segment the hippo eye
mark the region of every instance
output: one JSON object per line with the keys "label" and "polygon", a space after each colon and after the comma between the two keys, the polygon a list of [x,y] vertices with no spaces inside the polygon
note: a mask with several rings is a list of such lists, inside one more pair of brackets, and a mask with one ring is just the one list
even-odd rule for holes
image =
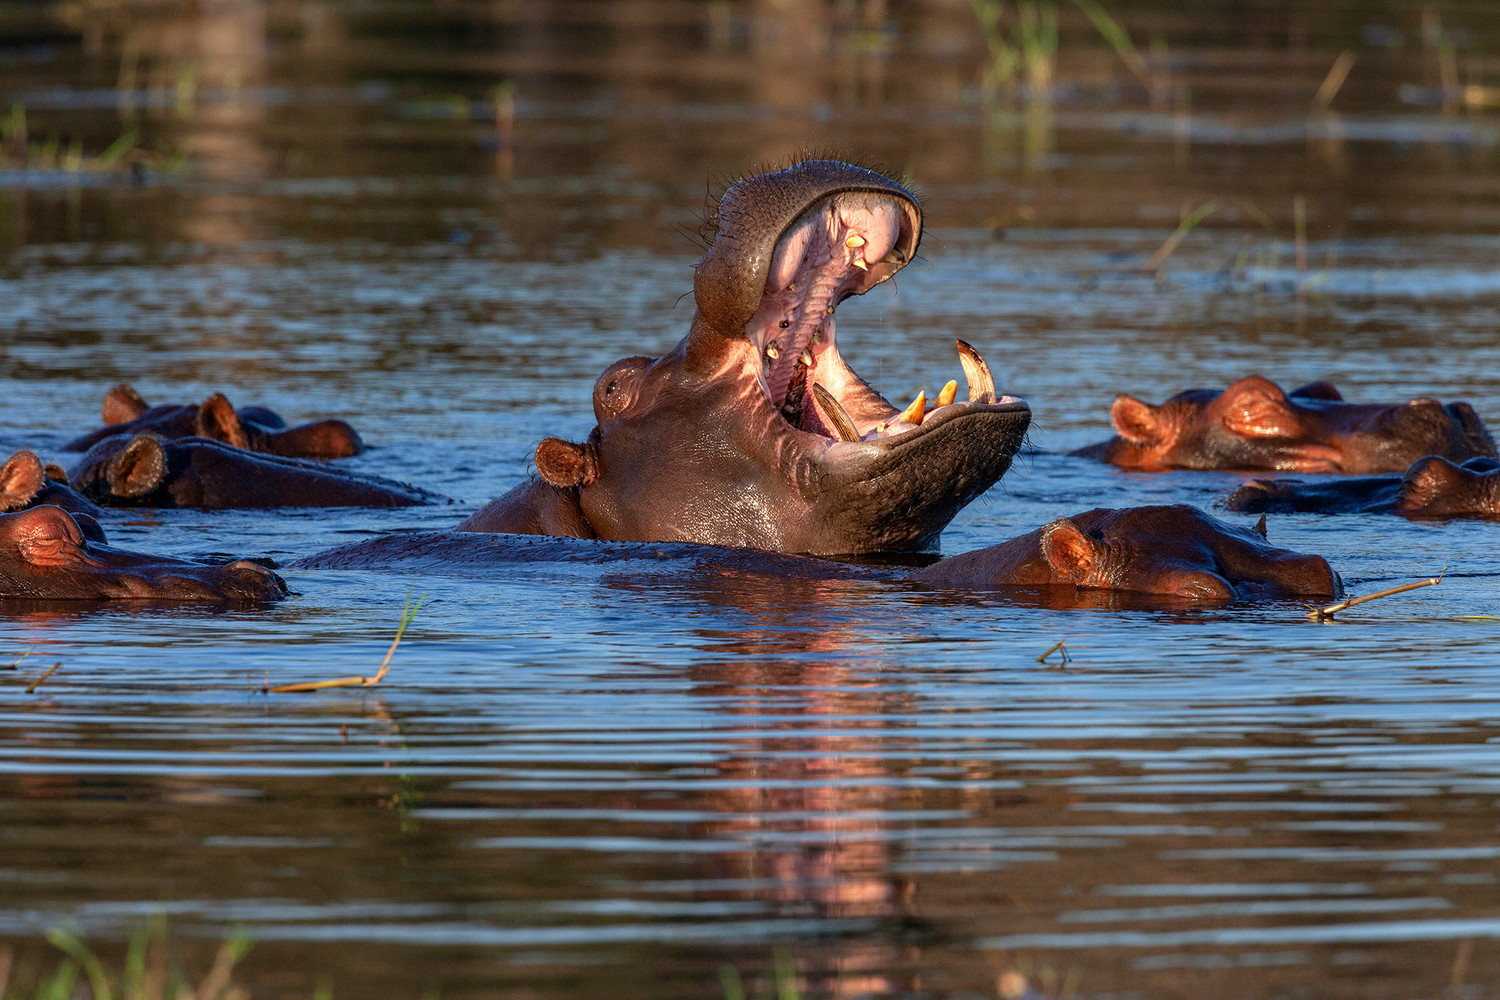
{"label": "hippo eye", "polygon": [[606,385],[605,390],[606,396],[613,394],[617,386],[617,382],[611,381]]}

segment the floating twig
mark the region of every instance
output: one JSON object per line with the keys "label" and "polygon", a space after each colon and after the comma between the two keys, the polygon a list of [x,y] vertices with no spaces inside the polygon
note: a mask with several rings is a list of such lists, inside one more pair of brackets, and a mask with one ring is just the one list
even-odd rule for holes
{"label": "floating twig", "polygon": [[1445,574],[1447,566],[1446,565],[1437,577],[1405,584],[1377,592],[1340,601],[1322,608],[1314,608],[1308,604],[1307,617],[1318,621],[1330,620],[1335,614],[1353,606],[1377,599],[1421,588],[1438,585]]}
{"label": "floating twig", "polygon": [[392,658],[407,628],[412,622],[428,595],[423,595],[412,602],[413,586],[409,593],[396,634],[377,673],[371,677],[355,676],[338,678],[321,681],[296,683],[269,688],[269,693],[289,693],[306,692],[331,688],[360,686],[369,687],[378,684],[388,672]]}
{"label": "floating twig", "polygon": [[24,660],[28,658],[35,648],[34,645],[24,652],[14,661],[6,665],[0,666],[0,669],[11,670],[16,670]]}
{"label": "floating twig", "polygon": [[1036,660],[1040,663],[1045,663],[1049,656],[1058,651],[1061,655],[1060,665],[1066,665],[1071,659],[1065,647],[1066,638],[1059,641],[1051,647]]}
{"label": "floating twig", "polygon": [[63,665],[59,661],[46,671],[26,688],[26,693],[31,694],[58,670]]}

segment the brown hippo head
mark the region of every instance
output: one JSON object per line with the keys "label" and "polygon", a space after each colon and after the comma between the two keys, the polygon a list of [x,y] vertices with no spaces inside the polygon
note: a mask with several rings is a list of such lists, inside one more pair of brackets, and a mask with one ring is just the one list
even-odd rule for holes
{"label": "brown hippo head", "polygon": [[1312,383],[1288,394],[1267,379],[1251,375],[1221,391],[1189,389],[1156,406],[1125,395],[1117,396],[1110,411],[1116,438],[1074,452],[1124,467],[1155,471],[1170,469],[1282,470],[1309,473],[1364,473],[1399,472],[1423,455],[1432,454],[1458,461],[1495,454],[1495,444],[1470,405],[1461,402],[1446,404],[1424,397],[1402,404],[1360,404],[1345,402],[1335,388],[1324,381]]}
{"label": "brown hippo head", "polygon": [[1415,517],[1453,517],[1457,516],[1500,517],[1500,462],[1484,458],[1472,459],[1459,465],[1438,456],[1427,456],[1412,464],[1405,473],[1397,490],[1394,508],[1396,512]]}
{"label": "brown hippo head", "polygon": [[287,457],[331,459],[361,454],[365,446],[357,432],[345,421],[334,419],[315,421],[288,428],[284,420],[272,410],[257,406],[236,409],[222,393],[215,393],[201,404],[166,404],[152,407],[127,383],[110,388],[100,409],[104,427],[69,441],[62,450],[86,451],[107,438],[122,437],[129,439],[141,433],[150,433],[169,440],[193,436],[209,438],[242,449]]}
{"label": "brown hippo head", "polygon": [[243,559],[226,565],[212,565],[118,550],[106,545],[104,533],[96,521],[84,514],[72,515],[55,506],[38,506],[14,514],[0,514],[0,599],[57,600],[142,599],[196,601],[256,601],[284,597],[287,592],[284,582],[267,568]]}
{"label": "brown hippo head", "polygon": [[912,578],[928,584],[974,588],[1064,586],[1164,595],[1207,601],[1297,596],[1334,597],[1342,592],[1341,580],[1322,557],[1272,547],[1260,531],[1233,526],[1189,505],[1087,510],[998,545],[948,558],[914,573]]}
{"label": "brown hippo head", "polygon": [[630,357],[606,369],[593,388],[597,427],[583,444],[545,439],[534,456],[542,479],[570,496],[566,517],[517,516],[517,506],[540,506],[535,488],[519,490],[459,526],[467,530],[566,531],[618,540],[681,540],[794,552],[839,553],[928,548],[955,513],[1001,478],[1021,443],[1031,415],[1023,400],[998,397],[983,360],[964,343],[958,348],[969,383],[969,400],[955,401],[953,383],[927,409],[924,396],[903,412],[848,367],[836,345],[834,314],[838,304],[889,279],[914,257],[922,230],[917,198],[896,181],[871,170],[835,161],[805,161],[778,172],[750,177],[731,186],[717,208],[715,241],[695,268],[695,312],[688,335],[662,358]]}

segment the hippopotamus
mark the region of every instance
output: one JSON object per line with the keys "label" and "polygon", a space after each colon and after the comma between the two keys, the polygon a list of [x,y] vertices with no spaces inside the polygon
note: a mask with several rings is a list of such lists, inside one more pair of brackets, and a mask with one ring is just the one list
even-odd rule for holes
{"label": "hippopotamus", "polygon": [[957,380],[949,381],[929,406],[924,393],[904,409],[890,403],[847,365],[836,344],[834,313],[839,303],[887,281],[913,259],[921,237],[922,219],[918,198],[896,180],[866,168],[831,160],[810,160],[730,185],[717,207],[713,243],[694,268],[695,311],[685,337],[662,357],[628,357],[608,367],[594,384],[592,403],[597,425],[582,443],[547,437],[534,451],[536,474],[464,521],[459,530],[569,536],[609,540],[684,541],[794,553],[832,554],[930,549],[956,513],[1001,478],[1022,442],[1031,414],[1025,401],[999,394],[980,354],[962,341],[957,346],[968,384],[968,399],[957,400]]}
{"label": "hippopotamus", "polygon": [[1417,459],[1402,475],[1359,477],[1311,483],[1296,479],[1250,480],[1224,500],[1224,506],[1229,510],[1248,512],[1395,513],[1413,518],[1500,517],[1500,462],[1493,458],[1473,458],[1459,465],[1440,456],[1432,455]]}
{"label": "hippopotamus", "polygon": [[282,417],[268,408],[255,406],[236,409],[223,394],[215,393],[200,405],[168,404],[151,407],[129,384],[120,384],[107,392],[101,409],[104,427],[69,441],[62,449],[68,451],[87,451],[102,440],[115,437],[129,439],[147,431],[167,440],[194,436],[214,439],[238,448],[286,457],[329,459],[348,457],[361,453],[365,448],[359,434],[345,421],[334,419],[311,422],[288,428]]}
{"label": "hippopotamus", "polygon": [[72,514],[56,506],[42,505],[16,513],[0,514],[0,599],[59,600],[143,599],[179,601],[263,601],[284,597],[288,592],[283,579],[265,567],[245,559],[218,566],[110,548],[100,525],[88,514]]}
{"label": "hippopotamus", "polygon": [[34,452],[22,450],[11,455],[0,468],[0,512],[13,512],[39,505],[49,505],[61,507],[71,513],[81,513],[95,517],[104,515],[100,508],[67,485],[65,476],[59,468],[45,466]]}
{"label": "hippopotamus", "polygon": [[1295,596],[1327,598],[1342,594],[1342,581],[1324,558],[1274,547],[1266,540],[1264,520],[1254,529],[1236,527],[1187,504],[1116,509],[1098,508],[1055,520],[1048,525],[997,545],[948,558],[910,573],[913,581],[952,588],[1063,587],[1164,595],[1211,602],[1265,599]]}
{"label": "hippopotamus", "polygon": [[466,572],[521,563],[572,562],[686,565],[719,573],[756,574],[791,579],[870,579],[962,591],[1051,590],[1093,590],[1168,596],[1202,602],[1252,601],[1293,596],[1331,598],[1342,593],[1342,581],[1323,558],[1273,547],[1265,539],[1263,522],[1257,530],[1235,527],[1190,506],[1153,506],[1113,510],[1095,509],[1064,518],[1006,542],[942,560],[918,569],[847,564],[813,557],[692,543],[586,542],[567,537],[480,534],[458,531],[401,534],[351,543],[292,563],[302,569],[415,569]]}
{"label": "hippopotamus", "polygon": [[1477,456],[1496,456],[1495,443],[1471,406],[1461,402],[1445,404],[1423,396],[1404,404],[1366,404],[1345,402],[1334,385],[1318,381],[1286,393],[1266,378],[1251,375],[1222,390],[1196,389],[1180,393],[1156,406],[1125,395],[1115,397],[1110,413],[1116,437],[1071,452],[1126,468],[1154,471],[1173,469],[1226,470],[1274,470],[1313,473],[1367,474],[1399,472],[1424,455],[1436,455],[1458,463]]}
{"label": "hippopotamus", "polygon": [[409,506],[434,502],[442,498],[409,484],[337,470],[320,463],[254,453],[203,437],[165,439],[150,432],[128,437],[108,437],[95,444],[69,473],[70,484],[88,499],[110,506],[229,508],[368,506],[375,507]]}

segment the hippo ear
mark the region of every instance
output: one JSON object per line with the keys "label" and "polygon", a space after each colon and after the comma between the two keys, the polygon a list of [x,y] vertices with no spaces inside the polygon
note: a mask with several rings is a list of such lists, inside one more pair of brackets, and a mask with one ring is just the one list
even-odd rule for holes
{"label": "hippo ear", "polygon": [[27,507],[45,485],[45,476],[42,464],[34,453],[23,450],[15,452],[0,468],[0,512],[13,512]]}
{"label": "hippo ear", "polygon": [[231,403],[223,394],[215,393],[202,404],[198,414],[196,431],[199,436],[219,441],[240,449],[248,449],[248,440],[240,420]]}
{"label": "hippo ear", "polygon": [[546,482],[559,488],[585,487],[593,483],[597,475],[597,470],[589,447],[547,437],[538,445],[535,455],[535,462],[538,472]]}
{"label": "hippo ear", "polygon": [[1148,445],[1159,443],[1164,437],[1160,408],[1126,395],[1118,395],[1113,402],[1110,416],[1113,427],[1120,437],[1135,444]]}
{"label": "hippo ear", "polygon": [[68,484],[68,476],[66,471],[61,466],[51,463],[44,465],[44,474],[47,479],[64,484]]}
{"label": "hippo ear", "polygon": [[149,407],[145,400],[128,384],[122,383],[110,389],[106,394],[101,407],[102,418],[105,425],[112,425],[129,422],[141,416]]}
{"label": "hippo ear", "polygon": [[124,450],[110,460],[105,471],[111,494],[124,498],[138,498],[148,495],[159,487],[166,474],[167,464],[165,450],[162,441],[153,435],[143,434],[136,436]]}
{"label": "hippo ear", "polygon": [[1294,390],[1288,395],[1292,398],[1316,399],[1330,401],[1342,401],[1343,397],[1337,388],[1332,384],[1323,380],[1318,380],[1302,386]]}
{"label": "hippo ear", "polygon": [[1303,428],[1287,396],[1274,384],[1265,379],[1252,377],[1244,379],[1225,390],[1222,399],[1221,413],[1224,427],[1235,435],[1251,438],[1274,438],[1297,437],[1303,433]]}
{"label": "hippo ear", "polygon": [[1268,540],[1267,517],[1264,511],[1252,529],[1253,531],[1261,536],[1263,540]]}
{"label": "hippo ear", "polygon": [[1059,581],[1081,584],[1092,574],[1099,552],[1099,546],[1072,522],[1064,518],[1054,521],[1044,529],[1040,540],[1043,557],[1051,569],[1054,577]]}

